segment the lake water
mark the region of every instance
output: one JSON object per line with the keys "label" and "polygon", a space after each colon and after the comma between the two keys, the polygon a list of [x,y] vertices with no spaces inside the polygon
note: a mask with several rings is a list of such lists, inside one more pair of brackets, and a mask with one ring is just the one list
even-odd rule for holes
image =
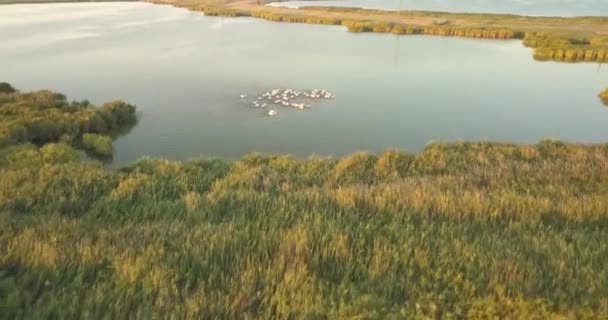
{"label": "lake water", "polygon": [[391,10],[424,10],[454,12],[483,13],[500,13],[536,16],[608,16],[608,0],[328,0],[319,1],[293,1],[272,3],[271,6],[279,6],[295,8],[306,6],[358,7],[363,8]]}
{"label": "lake water", "polygon": [[[176,8],[140,3],[89,3],[84,4],[20,5],[0,6],[0,81],[9,81],[22,90],[46,88],[65,93],[74,100],[89,98],[94,104],[117,98],[136,104],[141,114],[141,121],[131,132],[115,142],[115,164],[126,164],[146,155],[182,159],[204,156],[234,159],[250,152],[290,153],[302,158],[312,154],[340,156],[361,150],[379,152],[392,147],[418,152],[431,140],[485,140],[535,143],[546,137],[589,143],[606,141],[608,136],[608,109],[601,104],[596,94],[608,84],[608,66],[534,62],[530,51],[519,42],[437,37],[347,33],[342,27],[274,23],[259,20],[214,18]],[[325,101],[306,111],[276,108],[279,114],[271,118],[238,96],[242,93],[255,94],[272,88],[328,89],[338,97],[334,100]]]}

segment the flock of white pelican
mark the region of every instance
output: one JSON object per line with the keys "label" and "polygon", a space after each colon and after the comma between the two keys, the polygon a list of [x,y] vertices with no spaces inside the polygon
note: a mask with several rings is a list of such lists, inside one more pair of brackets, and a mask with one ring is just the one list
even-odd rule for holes
{"label": "flock of white pelican", "polygon": [[[315,89],[306,91],[302,91],[293,89],[273,89],[258,96],[252,103],[255,108],[266,108],[271,105],[293,108],[299,110],[304,110],[312,107],[311,103],[321,99],[330,100],[335,99],[335,95],[328,91],[323,89]],[[277,110],[271,109],[267,113],[268,116],[274,116],[278,114]],[[245,99],[249,96],[246,94],[241,94],[240,99]],[[309,103],[300,102],[302,99]]]}

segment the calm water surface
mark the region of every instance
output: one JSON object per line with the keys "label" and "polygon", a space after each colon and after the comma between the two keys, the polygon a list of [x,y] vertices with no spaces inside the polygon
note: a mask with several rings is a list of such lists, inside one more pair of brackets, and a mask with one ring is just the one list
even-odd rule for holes
{"label": "calm water surface", "polygon": [[482,13],[500,13],[539,16],[608,16],[608,0],[328,0],[311,1],[293,1],[272,3],[271,6],[281,6],[295,8],[306,6],[330,6],[357,7],[375,9],[396,10],[400,9],[407,10],[425,10],[455,12]]}
{"label": "calm water surface", "polygon": [[[395,147],[418,152],[431,140],[488,140],[534,143],[546,137],[589,143],[606,141],[608,136],[608,109],[601,105],[596,93],[608,85],[608,70],[595,64],[536,63],[519,41],[499,41],[415,36],[403,37],[375,34],[352,34],[339,27],[274,23],[256,20],[211,18],[181,9],[140,3],[89,4],[17,5],[0,7],[0,78],[24,90],[47,88],[65,93],[72,99],[90,98],[95,104],[117,98],[136,104],[141,113],[141,121],[131,132],[115,143],[115,164],[125,164],[147,155],[178,159],[206,156],[234,159],[253,151],[265,153],[289,153],[302,157],[313,154],[338,156],[361,150],[376,152]],[[305,112],[277,108],[278,116],[271,118],[238,97],[243,92],[252,94],[276,87],[304,89],[320,88],[332,91],[338,97]]]}

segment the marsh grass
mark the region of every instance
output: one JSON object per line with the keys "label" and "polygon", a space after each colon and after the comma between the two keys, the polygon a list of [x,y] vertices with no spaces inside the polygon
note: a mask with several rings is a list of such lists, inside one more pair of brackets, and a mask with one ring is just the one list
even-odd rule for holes
{"label": "marsh grass", "polygon": [[87,150],[92,152],[97,155],[102,156],[111,156],[113,152],[112,144],[112,140],[110,137],[102,135],[89,133],[85,133],[82,138],[82,146]]}
{"label": "marsh grass", "polygon": [[390,33],[402,35],[419,34],[442,36],[467,37],[493,39],[510,39],[521,38],[522,34],[511,30],[503,28],[466,28],[462,27],[441,25],[421,27],[400,24],[390,23],[366,22],[346,20],[341,23],[351,32],[363,32]]}
{"label": "marsh grass", "polygon": [[579,35],[569,36],[568,35],[558,36],[542,32],[530,32],[525,35],[523,42],[528,47],[534,48],[534,58],[538,60],[550,60],[564,62],[597,62],[599,63],[608,62],[608,37],[604,36],[584,37]]}
{"label": "marsh grass", "polygon": [[545,140],[537,145],[521,146],[491,143],[433,143],[417,155],[392,150],[378,155],[360,153],[340,159],[299,160],[286,156],[251,155],[238,161],[200,160],[186,162],[146,159],[121,169],[108,169],[96,163],[81,163],[66,144],[22,145],[4,149],[0,158],[0,290],[4,303],[3,316],[10,318],[82,317],[143,318],[355,318],[377,319],[396,318],[581,318],[596,319],[608,316],[608,270],[608,219],[608,145],[581,146]]}

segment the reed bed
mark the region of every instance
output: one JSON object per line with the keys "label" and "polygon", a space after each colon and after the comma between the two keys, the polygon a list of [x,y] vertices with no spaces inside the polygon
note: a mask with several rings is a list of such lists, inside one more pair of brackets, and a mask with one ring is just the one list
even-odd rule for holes
{"label": "reed bed", "polygon": [[[346,17],[325,16],[311,13],[316,11],[328,11],[340,13],[347,12],[361,12],[361,9],[312,7],[288,13],[262,10],[251,11],[250,16],[256,18],[277,22],[337,25],[343,25],[351,32],[391,33],[401,35],[428,35],[458,37],[466,37],[488,39],[522,39],[525,46],[534,48],[533,56],[536,60],[545,61],[550,60],[558,62],[594,62],[601,63],[608,62],[608,37],[592,35],[582,36],[571,36],[562,33],[529,31],[504,27],[469,27],[452,25],[449,20],[436,20],[441,22],[430,26],[369,20],[353,20]],[[370,10],[379,14],[387,12]],[[312,12],[309,14],[302,14],[302,12]],[[213,15],[223,15],[214,13]]]}
{"label": "reed bed", "polygon": [[358,21],[346,20],[341,23],[351,32],[365,32],[390,33],[402,35],[418,34],[444,36],[467,37],[493,39],[513,39],[522,38],[523,34],[504,28],[469,28],[450,26],[433,26],[421,27],[391,23],[363,22]]}
{"label": "reed bed", "polygon": [[201,11],[210,16],[250,17],[277,22],[318,24],[331,25],[342,25],[352,32],[364,32],[391,33],[401,35],[426,35],[467,37],[487,39],[522,39],[526,46],[533,48],[533,57],[539,61],[608,63],[608,17],[579,17],[571,18],[549,17],[531,17],[503,14],[473,14],[417,11],[391,11],[354,8],[310,6],[298,9],[272,8],[263,5],[270,1],[262,0],[253,1],[221,0],[146,0],[153,3],[174,5],[196,11]]}
{"label": "reed bed", "polygon": [[199,11],[203,12],[206,16],[227,17],[248,17],[252,16],[251,12],[245,11],[246,10],[233,9],[217,7],[203,7],[201,8],[195,8],[194,12],[195,11]]}
{"label": "reed bed", "polygon": [[285,156],[249,156],[239,161],[199,160],[182,163],[148,159],[115,171],[64,156],[50,148],[68,149],[68,145],[20,146],[4,152],[0,184],[0,278],[6,318],[78,317],[147,318],[364,318],[375,319],[398,318],[602,318],[608,315],[608,273],[605,266],[608,261],[608,200],[608,146],[577,146],[548,141],[530,147],[487,143],[433,144],[417,155],[391,151],[378,155],[358,154],[342,159],[301,161]]}
{"label": "reed bed", "polygon": [[0,148],[0,319],[74,318],[157,319],[518,319],[604,319],[608,315],[608,144],[581,145],[545,140],[532,146],[501,143],[431,143],[418,155],[394,150],[376,155],[361,153],[338,159],[297,159],[284,155],[267,156],[253,154],[236,161],[201,159],[183,162],[147,158],[116,170],[95,162],[81,162],[79,152],[64,141],[35,145],[21,142]]}
{"label": "reed bed", "polygon": [[541,32],[530,32],[525,35],[523,42],[528,47],[534,48],[534,58],[538,60],[550,60],[562,62],[596,62],[601,63],[608,62],[608,37],[603,36],[589,37],[591,38],[577,36],[571,37],[565,36],[557,37],[553,35]]}

